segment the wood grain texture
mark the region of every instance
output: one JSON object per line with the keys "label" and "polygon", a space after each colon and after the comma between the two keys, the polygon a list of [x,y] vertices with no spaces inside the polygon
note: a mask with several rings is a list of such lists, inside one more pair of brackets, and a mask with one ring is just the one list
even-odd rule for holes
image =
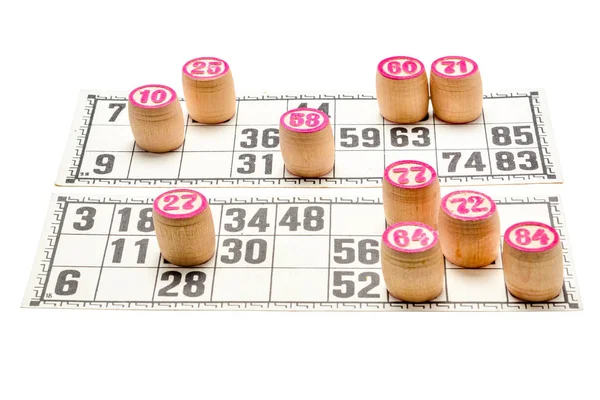
{"label": "wood grain texture", "polygon": [[335,160],[335,147],[333,133],[329,121],[325,127],[315,132],[310,133],[296,132],[285,127],[284,124],[280,124],[280,147],[282,156],[287,170],[291,173],[300,177],[311,178],[321,177],[329,173],[333,168]]}
{"label": "wood grain texture", "polygon": [[469,76],[458,78],[449,78],[438,75],[432,68],[430,75],[430,81],[431,99],[435,116],[449,123],[467,123],[476,120],[482,114],[483,96],[482,81],[479,69]]}
{"label": "wood grain texture", "polygon": [[422,252],[406,253],[391,248],[382,241],[381,250],[381,262],[384,279],[387,288],[391,295],[398,299],[410,302],[420,302],[432,300],[441,294],[444,284],[444,261],[439,241],[433,247]]}
{"label": "wood grain texture", "polygon": [[451,262],[459,267],[475,268],[487,266],[496,260],[498,256],[500,241],[500,219],[497,209],[485,219],[471,221],[458,219],[450,215],[440,208],[438,222],[439,238],[444,256]]}
{"label": "wood grain texture", "polygon": [[386,221],[390,225],[403,221],[418,221],[437,229],[438,223],[438,216],[440,205],[440,185],[437,178],[431,181],[427,186],[419,188],[404,188],[393,185],[385,178],[382,180],[383,204]]}
{"label": "wood grain texture", "polygon": [[162,107],[154,108],[143,108],[136,105],[130,100],[128,102],[128,111],[131,129],[137,145],[144,150],[155,153],[169,152],[181,146],[184,140],[185,132],[185,125],[180,101],[176,100]]}
{"label": "wood grain texture", "polygon": [[216,238],[214,224],[212,215],[209,204],[201,213],[190,218],[180,219],[174,219],[168,218],[154,211],[153,216],[157,240],[161,251],[165,259],[174,265],[185,266],[193,266],[202,264],[212,258],[215,252],[216,242]]}
{"label": "wood grain texture", "polygon": [[224,122],[229,120],[235,115],[236,109],[236,98],[233,77],[229,68],[225,74],[214,79],[202,80],[192,78],[184,73],[182,73],[182,80],[184,96],[188,112],[193,120],[201,123],[210,124],[215,124]]}
{"label": "wood grain texture", "polygon": [[396,123],[415,123],[424,119],[428,112],[429,100],[429,90],[426,72],[414,78],[398,80],[389,78],[384,76],[378,71],[376,77],[376,87],[377,99],[381,115],[387,120]]}
{"label": "wood grain texture", "polygon": [[537,252],[533,252],[523,251],[513,247],[505,239],[503,244],[502,259],[506,286],[512,295],[523,300],[530,301],[545,301],[550,300],[558,296],[562,290],[563,280],[563,258],[562,249],[560,242],[548,250]]}

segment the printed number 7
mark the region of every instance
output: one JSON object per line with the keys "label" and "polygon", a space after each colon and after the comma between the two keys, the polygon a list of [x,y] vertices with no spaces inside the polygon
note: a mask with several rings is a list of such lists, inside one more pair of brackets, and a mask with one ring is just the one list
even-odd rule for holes
{"label": "printed number 7", "polygon": [[115,122],[117,118],[124,109],[125,109],[126,105],[125,103],[110,103],[108,107],[110,109],[117,108],[113,113],[113,115],[109,118],[109,122]]}

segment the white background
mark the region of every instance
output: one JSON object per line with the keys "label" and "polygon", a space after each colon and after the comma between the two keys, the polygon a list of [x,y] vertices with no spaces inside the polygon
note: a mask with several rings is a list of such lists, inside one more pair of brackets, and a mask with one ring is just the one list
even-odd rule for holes
{"label": "white background", "polygon": [[[598,20],[589,2],[504,1],[496,5],[481,1],[342,1],[239,1],[112,1],[67,3],[56,1],[4,1],[0,7],[0,112],[2,116],[2,218],[1,333],[2,397],[7,399],[162,398],[387,398],[597,398],[598,308],[599,304],[598,227],[596,191],[598,147]],[[51,311],[19,308],[35,253],[80,88],[127,90],[154,81],[172,86],[181,94],[180,69],[185,60],[204,55],[222,57],[231,64],[238,94],[267,91],[373,91],[377,61],[397,54],[416,56],[428,66],[437,57],[450,54],[468,55],[480,63],[485,91],[542,87],[546,88],[566,184],[547,186],[545,191],[560,191],[565,205],[584,311],[557,313],[308,313]],[[522,187],[526,194],[536,189]]]}

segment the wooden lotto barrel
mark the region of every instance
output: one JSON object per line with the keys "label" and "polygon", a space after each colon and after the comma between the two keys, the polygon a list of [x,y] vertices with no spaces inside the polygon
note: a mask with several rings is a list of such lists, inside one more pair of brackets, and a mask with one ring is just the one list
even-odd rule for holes
{"label": "wooden lotto barrel", "polygon": [[377,99],[381,115],[386,119],[395,123],[414,123],[422,120],[428,114],[429,96],[429,90],[427,77],[423,63],[415,58],[403,56],[397,56],[384,59],[377,66],[376,85]]}
{"label": "wooden lotto barrel", "polygon": [[175,91],[170,87],[163,85],[152,84],[139,87],[130,92],[128,99],[128,111],[131,129],[137,144],[140,148],[150,152],[159,153],[171,151],[181,146],[184,140],[185,128],[181,106]]}
{"label": "wooden lotto barrel", "polygon": [[528,221],[515,224],[507,229],[504,236],[502,260],[506,285],[511,294],[518,298],[529,301],[546,301],[554,298],[559,295],[563,284],[563,259],[562,248],[557,231],[550,226],[539,222]]}
{"label": "wooden lotto barrel", "polygon": [[440,187],[435,168],[423,162],[412,160],[401,160],[388,165],[384,172],[382,184],[383,200],[384,211],[386,220],[389,225],[404,221],[415,221],[423,223],[437,229],[440,203]]}
{"label": "wooden lotto barrel", "polygon": [[159,247],[165,259],[173,264],[181,266],[189,266],[200,265],[211,259],[215,253],[216,239],[213,219],[207,199],[201,193],[188,189],[174,189],[161,194],[155,200],[153,204],[153,218]]}
{"label": "wooden lotto barrel", "polygon": [[200,123],[213,124],[221,123],[230,120],[236,113],[236,101],[233,77],[229,65],[223,60],[213,57],[199,57],[185,63],[182,70],[182,80],[184,96],[188,112],[192,119]]}
{"label": "wooden lotto barrel", "polygon": [[475,120],[481,115],[483,102],[482,82],[479,68],[476,62],[468,58],[460,56],[447,56],[435,60],[432,65],[430,75],[431,97],[434,113],[439,118],[450,123],[467,123]]}
{"label": "wooden lotto barrel", "polygon": [[444,261],[441,248],[438,239],[438,233],[430,226],[417,222],[401,222],[388,227],[382,235],[381,254],[382,271],[387,288],[390,294],[399,299],[410,302],[421,302],[434,299],[441,294],[444,284]]}
{"label": "wooden lotto barrel", "polygon": [[333,168],[335,160],[335,147],[333,134],[328,115],[322,111],[311,108],[299,108],[285,112],[280,119],[280,149],[287,170],[297,176],[309,178],[321,177],[329,173]]}
{"label": "wooden lotto barrel", "polygon": [[495,202],[488,196],[480,192],[469,190],[462,190],[452,192],[442,198],[438,222],[438,227],[443,254],[449,261],[458,266],[473,268],[487,266],[497,259],[500,243],[500,221]]}

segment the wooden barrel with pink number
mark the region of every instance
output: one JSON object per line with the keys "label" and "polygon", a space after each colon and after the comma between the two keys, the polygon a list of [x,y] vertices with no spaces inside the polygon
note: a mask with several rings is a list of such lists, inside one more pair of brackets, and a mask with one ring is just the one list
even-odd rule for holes
{"label": "wooden barrel with pink number", "polygon": [[171,151],[181,146],[184,140],[185,128],[181,106],[178,97],[173,89],[164,85],[152,84],[139,87],[130,92],[128,99],[128,110],[131,129],[138,146],[146,151],[159,153]]}
{"label": "wooden barrel with pink number", "polygon": [[500,221],[495,202],[488,195],[472,190],[458,190],[450,193],[442,198],[438,222],[438,227],[443,254],[449,261],[458,266],[474,268],[486,266],[497,260],[500,243]]}
{"label": "wooden barrel with pink number", "polygon": [[476,120],[482,114],[483,96],[481,75],[477,63],[469,58],[460,56],[447,56],[435,60],[431,67],[430,77],[431,97],[434,113],[440,119],[450,123],[466,123]]}
{"label": "wooden barrel with pink number", "polygon": [[514,224],[505,231],[502,258],[506,285],[511,294],[518,298],[529,301],[546,301],[554,298],[560,294],[563,284],[563,258],[561,242],[557,231],[553,227],[540,222],[528,221]]}
{"label": "wooden barrel with pink number", "polygon": [[329,173],[333,168],[335,160],[335,149],[333,133],[328,116],[321,110],[310,108],[300,108],[286,111],[280,118],[280,149],[287,170],[291,173],[300,177],[311,178],[321,177]]}
{"label": "wooden barrel with pink number", "polygon": [[182,80],[184,95],[188,112],[193,120],[201,123],[212,124],[222,123],[231,119],[236,114],[236,101],[233,77],[228,63],[218,58],[212,57],[199,57],[185,63],[182,70]]}
{"label": "wooden barrel with pink number", "polygon": [[165,259],[173,264],[181,266],[191,266],[200,265],[212,258],[215,252],[216,240],[213,218],[207,199],[199,192],[188,189],[174,189],[161,194],[155,200],[153,204],[153,217],[158,244]]}
{"label": "wooden barrel with pink number", "polygon": [[422,120],[428,114],[429,92],[427,76],[423,63],[415,58],[404,56],[394,56],[382,60],[378,65],[376,79],[377,98],[380,112],[385,119],[397,123],[415,123]]}
{"label": "wooden barrel with pink number", "polygon": [[401,222],[388,227],[382,235],[381,254],[382,271],[387,288],[390,294],[399,299],[410,302],[421,302],[435,299],[441,294],[444,284],[444,261],[438,238],[438,233],[430,226],[417,222]]}
{"label": "wooden barrel with pink number", "polygon": [[387,223],[391,225],[398,222],[415,221],[423,223],[437,229],[440,200],[440,187],[436,171],[433,167],[423,162],[414,160],[400,160],[388,165],[384,172],[382,184],[384,213]]}

